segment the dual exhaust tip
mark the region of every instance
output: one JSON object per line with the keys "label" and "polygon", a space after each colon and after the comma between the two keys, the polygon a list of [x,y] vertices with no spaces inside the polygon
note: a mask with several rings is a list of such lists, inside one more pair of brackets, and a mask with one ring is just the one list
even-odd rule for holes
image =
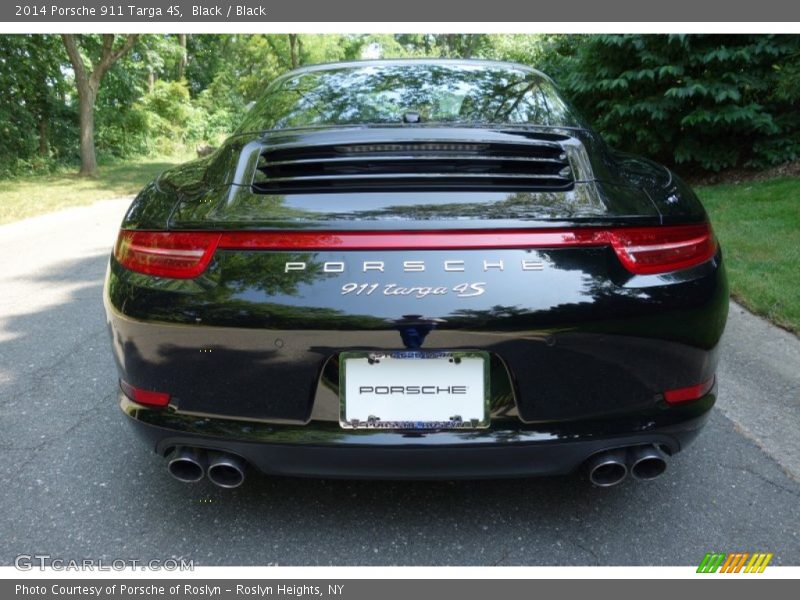
{"label": "dual exhaust tip", "polygon": [[245,481],[246,462],[238,456],[226,453],[189,447],[177,447],[170,457],[168,464],[168,471],[176,479],[183,482],[197,482],[206,477],[213,483],[220,487],[230,489],[238,487]]}
{"label": "dual exhaust tip", "polygon": [[[627,448],[620,448],[601,452],[591,457],[587,463],[590,481],[597,487],[610,487],[620,483],[630,474],[633,478],[641,480],[652,480],[663,474],[667,466],[665,452],[653,445],[643,445]],[[183,446],[175,448],[168,462],[169,473],[176,479],[183,482],[197,482],[206,477],[217,486],[228,489],[238,488],[244,481],[247,463],[239,457],[228,453]]]}
{"label": "dual exhaust tip", "polygon": [[666,455],[662,450],[652,444],[627,448],[622,448],[605,451],[591,457],[587,464],[590,482],[599,487],[610,487],[620,483],[630,474],[634,478],[640,480],[651,480],[657,478],[665,472],[667,466]]}

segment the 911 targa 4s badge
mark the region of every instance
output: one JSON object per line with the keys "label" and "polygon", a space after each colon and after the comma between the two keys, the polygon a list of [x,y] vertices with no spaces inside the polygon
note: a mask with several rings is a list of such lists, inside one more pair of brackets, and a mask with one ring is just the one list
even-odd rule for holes
{"label": "911 targa 4s badge", "polygon": [[167,171],[141,190],[124,218],[109,264],[104,296],[124,413],[177,479],[235,487],[244,481],[247,466],[267,474],[331,477],[415,479],[528,476],[567,473],[586,466],[592,483],[601,486],[660,476],[673,454],[685,448],[701,430],[715,401],[718,345],[727,317],[727,287],[721,253],[706,214],[693,192],[670,170],[646,159],[613,151],[561,98],[550,80],[538,71],[515,64],[483,61],[397,60],[329,64],[298,69],[274,80],[231,137],[211,155]]}

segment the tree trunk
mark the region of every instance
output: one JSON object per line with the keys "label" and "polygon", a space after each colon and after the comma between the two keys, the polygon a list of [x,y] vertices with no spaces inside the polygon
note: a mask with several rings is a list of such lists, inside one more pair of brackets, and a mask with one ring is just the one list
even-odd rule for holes
{"label": "tree trunk", "polygon": [[85,85],[80,85],[78,90],[79,102],[80,153],[81,165],[78,175],[84,177],[97,177],[97,164],[94,140],[94,107],[96,96],[96,92],[92,90],[88,83]]}
{"label": "tree trunk", "polygon": [[48,121],[46,115],[40,115],[38,124],[39,140],[39,153],[41,157],[47,157],[49,153],[48,148]]}
{"label": "tree trunk", "polygon": [[454,53],[454,34],[446,34],[442,37],[444,42],[442,52],[442,56],[448,58],[455,58]]}
{"label": "tree trunk", "polygon": [[298,68],[298,63],[297,42],[298,34],[288,34],[290,47],[290,57],[292,69]]}
{"label": "tree trunk", "polygon": [[154,90],[155,82],[155,74],[154,70],[152,66],[148,66],[148,93],[152,94]]}
{"label": "tree trunk", "polygon": [[187,44],[187,34],[178,34],[179,45],[181,49],[181,53],[178,64],[178,80],[184,79],[186,67],[188,63]]}
{"label": "tree trunk", "polygon": [[466,37],[467,41],[465,47],[462,58],[468,59],[472,58],[472,55],[474,51],[474,47],[477,40],[477,34],[467,34]]}

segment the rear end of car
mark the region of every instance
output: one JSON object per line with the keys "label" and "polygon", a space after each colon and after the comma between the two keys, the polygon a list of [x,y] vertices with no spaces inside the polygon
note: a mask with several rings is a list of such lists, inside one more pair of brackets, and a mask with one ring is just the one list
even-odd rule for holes
{"label": "rear end of car", "polygon": [[717,349],[727,313],[727,288],[719,250],[706,216],[692,192],[669,172],[646,161],[611,153],[586,127],[449,124],[337,125],[237,134],[212,156],[162,176],[142,191],[125,218],[109,267],[105,298],[124,411],[155,451],[170,458],[170,471],[185,482],[207,477],[226,488],[240,484],[247,465],[267,474],[333,477],[408,479],[523,476],[567,473],[587,464],[596,485],[617,484],[629,471],[641,479],[659,475],[670,456],[693,441],[715,400]]}

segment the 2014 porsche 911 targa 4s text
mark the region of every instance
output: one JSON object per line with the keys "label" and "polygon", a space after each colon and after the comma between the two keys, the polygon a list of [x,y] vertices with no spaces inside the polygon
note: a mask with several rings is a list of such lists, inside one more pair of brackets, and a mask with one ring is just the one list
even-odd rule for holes
{"label": "2014 porsche 911 targa 4s text", "polygon": [[165,172],[141,191],[124,218],[108,269],[105,303],[120,383],[119,404],[137,429],[180,481],[208,479],[225,488],[242,484],[248,466],[267,474],[402,479],[523,476],[566,473],[584,466],[595,485],[614,485],[625,478],[652,479],[699,433],[715,400],[717,351],[727,314],[727,287],[720,251],[705,212],[692,191],[666,167],[610,149],[562,99],[547,76],[521,65],[483,61],[411,60],[329,64],[295,70],[275,80],[244,117],[240,127],[214,154]]}

